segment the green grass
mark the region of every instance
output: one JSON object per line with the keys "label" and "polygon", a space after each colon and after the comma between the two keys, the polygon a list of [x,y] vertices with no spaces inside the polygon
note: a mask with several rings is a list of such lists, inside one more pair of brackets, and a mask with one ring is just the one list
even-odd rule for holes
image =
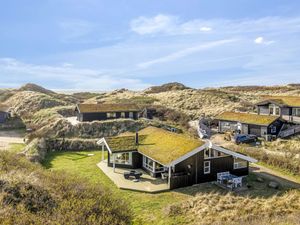
{"label": "green grass", "polygon": [[[137,192],[122,190],[118,189],[113,183],[96,165],[101,159],[101,151],[84,151],[82,152],[55,152],[49,153],[46,159],[43,163],[44,167],[53,171],[62,170],[71,174],[71,176],[87,178],[91,183],[100,184],[109,189],[116,195],[126,200],[133,210],[134,214],[134,224],[180,224],[180,223],[184,224],[184,218],[178,217],[166,217],[164,209],[170,204],[186,200],[194,196],[198,192],[205,189],[206,185],[197,188],[193,187],[190,187],[173,191],[156,194],[152,194]],[[88,154],[95,154],[92,156],[88,156]],[[217,190],[216,186],[214,190]],[[210,189],[213,190],[214,187]]]}
{"label": "green grass", "polygon": [[11,143],[9,146],[9,151],[16,153],[18,153],[22,151],[26,146],[25,144],[21,143]]}
{"label": "green grass", "polygon": [[[151,194],[118,189],[113,183],[96,165],[101,159],[101,151],[85,151],[77,152],[52,152],[48,154],[46,159],[43,163],[44,167],[52,171],[64,171],[75,177],[85,178],[90,182],[94,184],[100,184],[112,191],[115,196],[125,199],[128,203],[134,214],[134,224],[161,224],[165,225],[172,224],[185,224],[187,218],[180,216],[171,217],[166,215],[166,209],[169,205],[185,201],[194,197],[198,193],[209,193],[213,192],[223,194],[227,192],[213,185],[208,183],[174,190],[157,194]],[[260,197],[267,198],[274,195],[285,192],[281,189],[280,191],[266,188],[267,181],[264,183],[258,183],[256,180],[256,175],[250,174],[248,181],[252,186],[252,187],[249,191],[242,193],[242,195],[254,197]],[[88,154],[95,154],[92,156],[88,156]]]}

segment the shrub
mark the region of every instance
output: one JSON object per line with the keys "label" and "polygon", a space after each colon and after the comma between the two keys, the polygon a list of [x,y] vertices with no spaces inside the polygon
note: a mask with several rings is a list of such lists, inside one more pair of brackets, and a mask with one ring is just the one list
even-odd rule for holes
{"label": "shrub", "polygon": [[0,152],[0,203],[1,207],[0,216],[0,224],[101,224],[105,225],[118,224],[131,224],[131,212],[126,204],[121,200],[114,197],[111,192],[100,185],[92,185],[86,180],[72,177],[62,172],[57,172],[53,173],[44,169],[40,166],[29,162],[23,157],[12,154],[8,152]]}

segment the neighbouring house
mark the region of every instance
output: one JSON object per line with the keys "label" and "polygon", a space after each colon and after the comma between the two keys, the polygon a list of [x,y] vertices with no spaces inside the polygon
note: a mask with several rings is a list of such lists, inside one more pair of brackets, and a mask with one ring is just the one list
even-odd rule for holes
{"label": "neighbouring house", "polygon": [[75,111],[77,116],[77,120],[83,122],[87,122],[111,119],[127,118],[134,119],[138,119],[138,115],[140,111],[139,107],[137,105],[133,104],[77,104]]}
{"label": "neighbouring house", "polygon": [[294,96],[268,96],[262,101],[257,103],[256,105],[257,109],[257,113],[260,115],[271,115],[280,116],[284,119],[289,122],[298,123],[300,123],[300,97]]}
{"label": "neighbouring house", "polygon": [[9,117],[10,115],[9,111],[9,107],[5,105],[1,104],[0,105],[0,123],[4,123]]}
{"label": "neighbouring house", "polygon": [[237,176],[245,176],[248,174],[249,162],[256,162],[256,160],[249,157],[212,144],[210,142],[206,142],[190,137],[185,134],[180,134],[168,131],[163,129],[150,126],[141,130],[137,133],[126,133],[118,136],[101,138],[97,143],[102,146],[102,160],[104,160],[104,154],[105,148],[108,152],[107,166],[114,168],[142,169],[156,179],[165,179],[168,184],[168,188],[172,189],[210,181],[217,181],[217,173],[228,172]]}
{"label": "neighbouring house", "polygon": [[243,134],[251,134],[259,136],[257,137],[277,136],[279,133],[285,121],[280,116],[268,115],[261,115],[248,113],[238,112],[224,112],[215,118],[218,122],[219,126],[218,127],[218,132],[223,133],[229,131],[234,131]]}

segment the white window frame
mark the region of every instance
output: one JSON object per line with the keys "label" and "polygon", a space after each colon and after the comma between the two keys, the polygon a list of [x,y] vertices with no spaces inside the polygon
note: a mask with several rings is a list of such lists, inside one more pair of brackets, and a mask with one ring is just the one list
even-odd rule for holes
{"label": "white window frame", "polygon": [[[210,174],[211,172],[211,161],[204,161],[204,171],[203,169],[204,173],[205,174]],[[205,164],[208,163],[208,165]],[[205,170],[208,169],[207,171]]]}
{"label": "white window frame", "polygon": [[[226,154],[211,148],[208,148],[204,150],[204,159],[208,159],[217,158],[225,157],[229,156],[227,155]],[[208,157],[206,154],[207,150],[209,154],[208,153]],[[214,153],[214,155],[212,158],[212,153]]]}
{"label": "white window frame", "polygon": [[277,132],[277,127],[276,126],[272,126],[271,128],[271,132],[272,134]]}
{"label": "white window frame", "polygon": [[134,118],[134,113],[133,112],[129,112],[129,118]]}
{"label": "white window frame", "polygon": [[107,113],[107,118],[116,118],[116,113],[114,112],[111,112]]}
{"label": "white window frame", "polygon": [[[110,159],[110,163],[113,163],[121,165],[132,165],[132,152],[121,152],[119,153],[115,153],[111,154]],[[117,159],[116,155],[118,155],[119,154],[124,154],[128,155],[127,160],[125,156],[125,158],[124,162],[117,161]]]}
{"label": "white window frame", "polygon": [[[143,156],[143,167],[148,170],[154,173],[163,172],[165,171],[165,167],[162,165],[149,158],[145,156]],[[157,163],[159,165],[161,166],[157,168],[156,167]],[[149,160],[153,161],[151,162],[153,163],[149,163]]]}
{"label": "white window frame", "polygon": [[125,112],[121,112],[121,118],[126,118],[126,113]]}
{"label": "white window frame", "polygon": [[292,115],[295,116],[300,117],[300,108],[293,108],[292,111]]}
{"label": "white window frame", "polygon": [[[234,169],[238,169],[247,168],[248,164],[247,161],[234,157]],[[237,162],[236,162],[237,158],[238,159],[243,161]]]}

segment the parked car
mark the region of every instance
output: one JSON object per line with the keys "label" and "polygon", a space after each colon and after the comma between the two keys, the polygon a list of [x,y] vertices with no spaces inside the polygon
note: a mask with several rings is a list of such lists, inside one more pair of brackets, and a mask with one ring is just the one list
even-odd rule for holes
{"label": "parked car", "polygon": [[234,141],[236,144],[247,143],[257,142],[258,140],[257,136],[256,135],[246,134],[239,134],[234,137]]}
{"label": "parked car", "polygon": [[130,179],[128,178],[133,177],[138,180],[142,176],[142,172],[137,171],[133,170],[132,170],[128,172],[124,172],[124,178],[126,179]]}

